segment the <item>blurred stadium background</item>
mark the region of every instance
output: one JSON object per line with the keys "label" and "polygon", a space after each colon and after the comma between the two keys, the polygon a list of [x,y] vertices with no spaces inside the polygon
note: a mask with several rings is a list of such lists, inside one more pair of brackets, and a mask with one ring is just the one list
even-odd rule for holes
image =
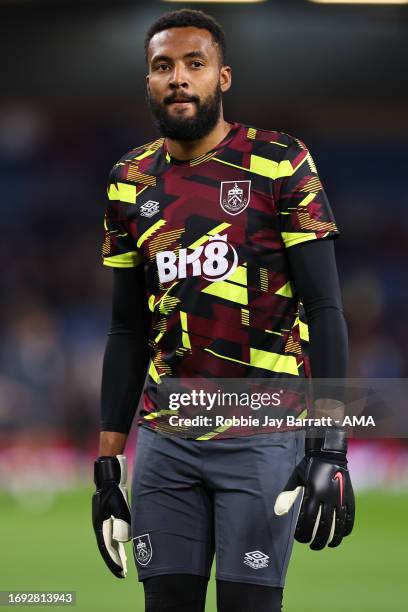
{"label": "blurred stadium background", "polygon": [[[0,429],[0,522],[1,526],[0,589],[76,589],[80,610],[143,609],[141,587],[136,581],[130,546],[130,581],[117,581],[106,571],[98,555],[90,521],[93,458],[97,454],[100,371],[110,311],[111,273],[99,263],[107,171],[125,151],[156,136],[144,100],[143,35],[150,22],[163,11],[188,6],[208,10],[224,24],[229,48],[228,59],[233,68],[233,88],[224,98],[226,118],[290,133],[304,140],[312,151],[343,235],[336,246],[351,344],[351,377],[408,377],[408,287],[406,273],[408,249],[407,136],[408,7],[403,5],[326,5],[305,0],[267,1],[258,4],[210,3],[168,3],[157,0],[0,0],[0,44],[2,63],[0,126],[1,241]],[[358,523],[352,537],[338,550],[317,553],[296,545],[286,588],[286,611],[325,611],[329,600],[331,612],[406,611],[408,596],[404,569],[406,565],[408,490],[408,446],[404,440],[352,441],[350,459],[358,506]],[[132,431],[126,452],[131,464],[137,435]],[[213,583],[206,611],[215,611]]]}

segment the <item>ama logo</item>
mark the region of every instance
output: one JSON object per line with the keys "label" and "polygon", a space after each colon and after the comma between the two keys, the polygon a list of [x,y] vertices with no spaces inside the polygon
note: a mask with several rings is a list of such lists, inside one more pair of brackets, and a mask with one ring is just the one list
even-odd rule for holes
{"label": "ama logo", "polygon": [[218,234],[209,238],[207,243],[196,248],[189,253],[187,248],[180,248],[178,255],[172,251],[161,251],[156,254],[156,260],[160,282],[164,283],[172,281],[176,279],[182,279],[188,276],[201,276],[205,279],[212,282],[224,280],[228,277],[236,270],[238,263],[238,256],[236,250],[227,240],[227,235],[222,236]]}

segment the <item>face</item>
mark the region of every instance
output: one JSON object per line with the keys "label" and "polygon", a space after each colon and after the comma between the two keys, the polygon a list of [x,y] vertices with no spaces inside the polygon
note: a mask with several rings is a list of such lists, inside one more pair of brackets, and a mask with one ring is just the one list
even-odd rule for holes
{"label": "face", "polygon": [[155,34],[151,39],[148,50],[149,73],[147,77],[147,99],[161,135],[180,141],[192,141],[202,138],[211,132],[219,120],[222,105],[221,94],[229,89],[231,82],[231,69],[227,66],[221,66],[218,47],[209,31],[200,28],[188,27],[169,29]]}

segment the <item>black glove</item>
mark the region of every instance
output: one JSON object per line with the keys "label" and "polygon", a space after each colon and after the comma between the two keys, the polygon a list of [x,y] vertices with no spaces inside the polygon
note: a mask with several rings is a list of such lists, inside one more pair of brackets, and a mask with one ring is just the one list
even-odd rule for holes
{"label": "black glove", "polygon": [[305,458],[297,465],[282,492],[277,497],[274,508],[275,513],[280,516],[286,514],[294,504],[299,494],[303,495],[295,532],[295,539],[302,543],[310,543],[311,550],[320,550],[326,546],[335,547],[339,545],[344,537],[350,534],[353,528],[355,512],[355,503],[353,490],[347,465],[347,439],[345,430],[337,428],[321,430],[322,437],[307,437],[305,444]]}
{"label": "black glove", "polygon": [[92,499],[92,521],[99,549],[106,564],[115,576],[119,578],[125,578],[127,571],[127,559],[123,543],[131,540],[131,519],[126,485],[127,475],[127,461],[124,455],[102,456],[94,462],[94,480],[97,487]]}

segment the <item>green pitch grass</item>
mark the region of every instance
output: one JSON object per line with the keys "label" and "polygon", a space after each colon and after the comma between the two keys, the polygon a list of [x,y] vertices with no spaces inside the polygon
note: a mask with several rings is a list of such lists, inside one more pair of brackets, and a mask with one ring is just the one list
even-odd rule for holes
{"label": "green pitch grass", "polygon": [[[87,612],[144,611],[142,586],[137,582],[131,547],[128,543],[127,548],[130,570],[127,580],[116,580],[104,566],[97,550],[91,525],[90,512],[91,491],[80,490],[69,493],[59,494],[53,504],[45,510],[23,509],[11,496],[0,494],[1,553],[0,590],[76,590],[78,604],[72,609]],[[407,516],[408,494],[371,492],[357,495],[358,518],[354,532],[339,548],[313,552],[306,546],[296,543],[287,578],[284,602],[284,612],[359,612],[401,612],[407,610],[408,592],[406,573],[408,542]],[[214,581],[211,581],[208,594],[206,612],[216,612]],[[36,606],[36,609],[46,610],[47,606]]]}

